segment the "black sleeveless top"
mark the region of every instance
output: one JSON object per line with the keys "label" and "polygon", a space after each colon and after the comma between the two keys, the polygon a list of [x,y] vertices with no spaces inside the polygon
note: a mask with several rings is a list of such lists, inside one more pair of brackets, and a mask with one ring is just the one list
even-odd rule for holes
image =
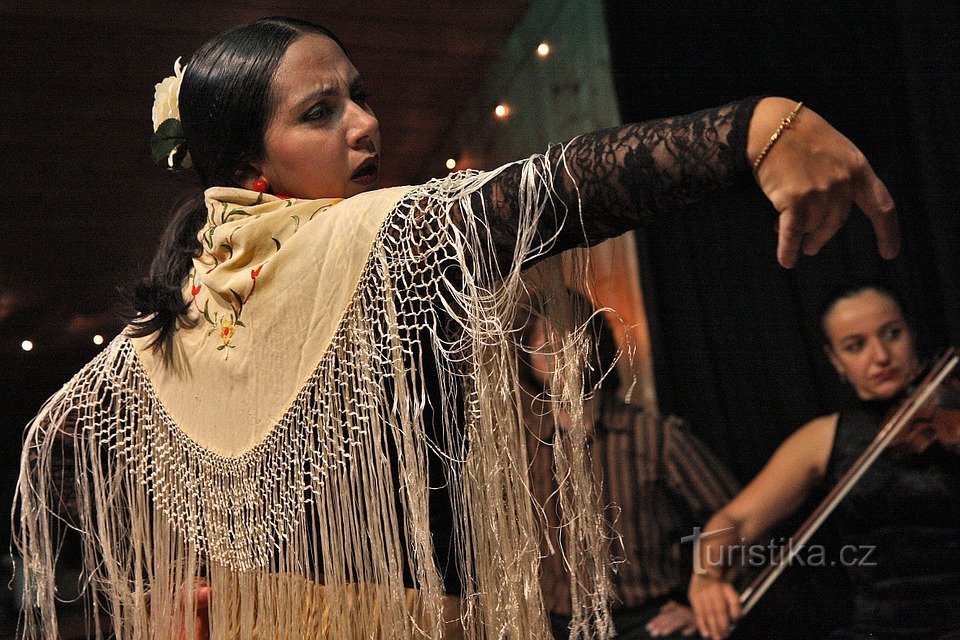
{"label": "black sleeveless top", "polygon": [[[855,587],[853,614],[850,623],[835,634],[836,638],[915,639],[928,638],[960,638],[960,454],[935,443],[922,454],[901,454],[884,452],[839,505],[835,518],[843,546],[840,557]],[[860,402],[840,412],[826,477],[832,486],[872,441],[885,415],[894,402]]]}

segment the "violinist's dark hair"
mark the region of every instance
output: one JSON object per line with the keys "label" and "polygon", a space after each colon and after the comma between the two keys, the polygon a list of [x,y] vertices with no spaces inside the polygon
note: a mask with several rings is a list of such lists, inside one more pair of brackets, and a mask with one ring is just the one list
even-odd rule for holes
{"label": "violinist's dark hair", "polygon": [[[329,37],[344,50],[341,40],[326,28],[304,20],[282,17],[268,17],[215,36],[192,55],[185,68],[178,101],[186,148],[197,173],[201,189],[217,186],[240,186],[244,167],[263,160],[265,131],[276,105],[277,98],[271,94],[271,81],[288,47],[301,36],[313,33]],[[197,236],[208,215],[201,194],[196,194],[184,200],[175,210],[163,235],[147,276],[133,286],[126,296],[130,307],[131,335],[138,337],[154,336],[150,344],[167,359],[176,326],[184,323],[189,303],[183,299],[182,288],[192,266],[192,260],[202,252]]]}
{"label": "violinist's dark hair", "polygon": [[878,281],[866,280],[839,286],[830,291],[822,300],[818,309],[820,339],[824,345],[830,346],[830,338],[827,330],[826,319],[840,301],[852,298],[868,291],[872,291],[894,302],[901,312],[908,326],[915,332],[911,315],[903,297],[889,286]]}

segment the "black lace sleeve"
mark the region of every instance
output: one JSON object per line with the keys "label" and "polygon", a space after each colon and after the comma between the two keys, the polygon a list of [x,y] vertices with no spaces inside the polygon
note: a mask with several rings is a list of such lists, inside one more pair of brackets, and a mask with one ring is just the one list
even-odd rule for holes
{"label": "black lace sleeve", "polygon": [[[544,161],[554,175],[554,188],[565,208],[556,207],[541,217],[537,233],[548,248],[545,252],[534,251],[539,259],[575,246],[591,245],[639,226],[645,218],[675,210],[737,180],[746,180],[751,174],[746,155],[747,132],[753,111],[760,98],[756,97],[687,115],[622,126],[583,135],[566,144],[554,146],[547,152]],[[522,187],[522,165],[516,164],[506,168],[484,187],[483,196],[488,206],[488,226],[498,263],[505,265],[513,257],[518,225],[518,202]]]}

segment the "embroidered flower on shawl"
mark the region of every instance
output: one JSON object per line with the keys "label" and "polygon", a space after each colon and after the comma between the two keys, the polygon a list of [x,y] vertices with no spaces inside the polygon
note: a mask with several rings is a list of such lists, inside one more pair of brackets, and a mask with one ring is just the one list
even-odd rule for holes
{"label": "embroidered flower on shawl", "polygon": [[230,342],[234,335],[236,330],[236,324],[232,318],[224,317],[220,319],[220,325],[219,334],[223,344],[220,348],[231,347]]}
{"label": "embroidered flower on shawl", "polygon": [[224,351],[225,359],[231,350],[246,344],[238,338],[238,328],[245,327],[244,308],[258,287],[257,282],[270,273],[271,268],[264,269],[286,242],[301,228],[302,218],[309,220],[344,200],[340,198],[316,200],[316,207],[298,215],[286,212],[286,208],[300,203],[298,199],[286,199],[239,189],[229,190],[231,201],[214,201],[209,203],[207,223],[197,236],[204,251],[196,259],[184,287],[184,295],[189,297],[197,318],[205,326],[208,337],[218,336],[213,341],[218,351]]}

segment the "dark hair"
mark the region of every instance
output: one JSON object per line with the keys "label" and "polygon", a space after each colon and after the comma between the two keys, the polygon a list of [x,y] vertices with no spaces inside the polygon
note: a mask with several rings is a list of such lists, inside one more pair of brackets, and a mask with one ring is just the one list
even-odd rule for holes
{"label": "dark hair", "polygon": [[819,329],[821,341],[825,345],[830,346],[830,338],[827,330],[826,321],[828,316],[840,301],[852,298],[868,291],[872,291],[894,302],[901,312],[908,326],[913,327],[912,321],[908,313],[908,309],[902,297],[887,285],[874,281],[862,281],[852,284],[846,284],[834,289],[824,297],[819,307]]}
{"label": "dark hair", "polygon": [[[313,33],[331,38],[343,50],[343,44],[332,32],[317,24],[293,18],[269,17],[233,29],[214,37],[193,54],[185,69],[178,100],[185,143],[202,189],[214,186],[239,186],[239,173],[244,166],[261,161],[264,155],[264,135],[277,100],[271,93],[271,81],[288,47],[302,35]],[[131,335],[138,337],[155,336],[150,345],[167,357],[173,334],[190,304],[183,299],[182,288],[192,266],[192,260],[202,252],[196,237],[208,214],[201,195],[191,196],[177,207],[163,235],[147,276],[133,287],[127,296],[132,310]]]}

